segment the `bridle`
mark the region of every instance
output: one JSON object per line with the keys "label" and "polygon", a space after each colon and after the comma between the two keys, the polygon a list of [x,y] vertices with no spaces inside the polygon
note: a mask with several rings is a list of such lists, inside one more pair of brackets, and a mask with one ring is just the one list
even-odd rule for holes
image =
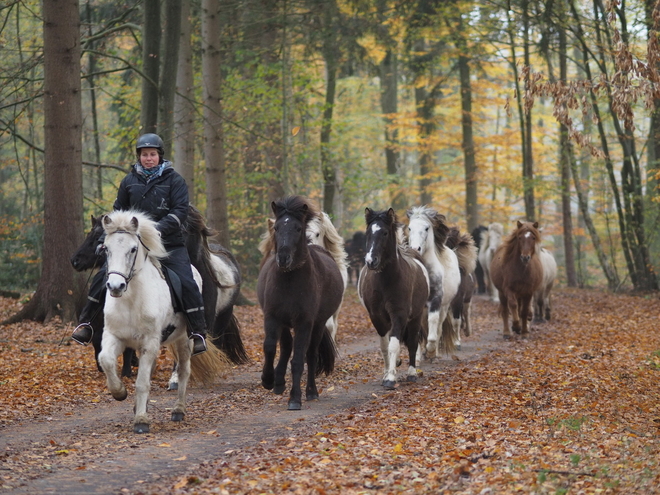
{"label": "bridle", "polygon": [[[129,282],[131,281],[135,274],[135,265],[137,257],[138,251],[136,250],[132,261],[130,270],[128,275],[117,271],[108,271],[106,275],[106,280],[109,275],[113,274],[118,275],[125,280],[125,285],[124,292],[127,290]],[[142,240],[140,234],[124,230],[117,230],[106,235],[106,238],[113,234],[127,234],[131,235],[136,236],[140,243],[146,250],[145,255],[145,261],[147,258],[150,250]],[[106,250],[105,243],[101,249]]]}

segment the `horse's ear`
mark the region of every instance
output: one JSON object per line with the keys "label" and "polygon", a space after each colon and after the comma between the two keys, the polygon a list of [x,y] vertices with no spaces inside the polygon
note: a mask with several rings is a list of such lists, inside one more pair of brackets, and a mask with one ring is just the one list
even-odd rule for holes
{"label": "horse's ear", "polygon": [[112,222],[111,218],[107,215],[103,215],[102,220],[103,226],[106,227],[111,225],[112,223]]}
{"label": "horse's ear", "polygon": [[369,223],[369,219],[373,214],[373,209],[372,211],[369,207],[365,207],[365,213],[364,211],[365,216],[365,220]]}
{"label": "horse's ear", "polygon": [[522,223],[519,219],[517,222],[517,228],[521,228],[523,224]]}
{"label": "horse's ear", "polygon": [[92,225],[95,225],[97,221],[97,220],[93,214],[91,216],[91,221]]}
{"label": "horse's ear", "polygon": [[410,219],[413,213],[412,210],[412,208],[409,208],[406,212],[407,217]]}
{"label": "horse's ear", "polygon": [[275,201],[272,201],[271,204],[271,209],[275,215],[276,217],[278,212],[278,207]]}
{"label": "horse's ear", "polygon": [[391,207],[390,207],[387,212],[388,216],[392,221],[396,221],[396,214],[393,208]]}
{"label": "horse's ear", "polygon": [[137,231],[138,225],[139,223],[137,217],[132,217],[131,221],[130,223],[131,227]]}
{"label": "horse's ear", "polygon": [[538,222],[534,222],[533,225],[535,229],[538,229],[539,225]]}

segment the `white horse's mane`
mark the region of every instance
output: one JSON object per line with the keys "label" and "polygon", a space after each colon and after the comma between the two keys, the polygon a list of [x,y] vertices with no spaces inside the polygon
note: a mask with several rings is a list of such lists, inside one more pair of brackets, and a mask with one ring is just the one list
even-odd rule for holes
{"label": "white horse's mane", "polygon": [[[142,243],[148,250],[148,256],[155,261],[167,257],[168,253],[165,249],[158,231],[156,228],[156,223],[147,215],[141,211],[133,210],[118,210],[106,215],[108,221],[104,220],[103,224],[106,236],[119,231],[126,231],[138,235]],[[157,267],[160,264],[156,263]]]}
{"label": "white horse's mane", "polygon": [[[321,246],[325,248],[330,254],[337,264],[340,270],[347,268],[347,254],[344,248],[344,240],[339,234],[327,213],[321,212],[319,216],[313,217],[308,223],[307,228],[308,234],[310,229],[318,229],[322,242]],[[313,239],[312,242],[316,244]]]}
{"label": "white horse's mane", "polygon": [[[434,209],[425,205],[421,206],[416,206],[412,207],[408,210],[407,215],[410,221],[416,219],[420,219],[429,223],[431,227],[431,232],[432,236],[431,239],[435,239],[435,234],[433,226],[433,219],[439,213]],[[434,240],[433,244],[433,248],[436,256],[439,260],[442,256],[442,251],[438,247],[438,243]]]}

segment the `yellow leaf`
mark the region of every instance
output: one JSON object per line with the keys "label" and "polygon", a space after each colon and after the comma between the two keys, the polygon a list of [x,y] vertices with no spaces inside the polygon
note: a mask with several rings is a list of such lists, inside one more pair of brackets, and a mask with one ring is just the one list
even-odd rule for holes
{"label": "yellow leaf", "polygon": [[458,417],[454,418],[454,422],[457,424],[461,424],[465,422],[465,418],[461,416],[456,416]]}
{"label": "yellow leaf", "polygon": [[296,136],[300,131],[301,127],[300,126],[296,126],[292,128],[291,132],[292,136]]}
{"label": "yellow leaf", "polygon": [[187,459],[187,456],[184,455],[184,456],[178,458],[172,459],[175,461],[182,461]]}
{"label": "yellow leaf", "polygon": [[403,447],[401,443],[398,443],[394,448],[394,452],[397,453],[401,452],[403,448]]}
{"label": "yellow leaf", "polygon": [[54,452],[56,453],[54,454],[61,455],[68,454],[69,452],[69,450],[59,450]]}
{"label": "yellow leaf", "polygon": [[171,447],[171,445],[167,443],[162,443],[157,446],[159,447]]}

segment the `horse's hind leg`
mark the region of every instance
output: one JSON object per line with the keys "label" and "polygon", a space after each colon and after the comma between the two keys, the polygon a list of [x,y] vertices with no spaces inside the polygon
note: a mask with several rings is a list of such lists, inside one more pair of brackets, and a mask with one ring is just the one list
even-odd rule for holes
{"label": "horse's hind leg", "polygon": [[[313,330],[312,323],[298,324],[294,330],[293,349],[293,356],[291,360],[291,367],[292,381],[288,406],[288,410],[300,410],[302,407],[302,402],[301,381],[308,350],[310,346],[312,332]],[[281,360],[277,367],[280,368]]]}
{"label": "horse's hind leg", "polygon": [[509,327],[509,311],[508,300],[506,296],[502,293],[499,294],[500,301],[500,305],[499,309],[503,324],[503,336],[504,340],[512,340],[511,330]]}
{"label": "horse's hind leg", "polygon": [[315,382],[317,366],[317,361],[321,337],[326,329],[324,326],[319,327],[313,327],[311,339],[306,355],[308,376],[306,387],[306,400],[309,401],[318,399],[319,395],[317,387]]}
{"label": "horse's hind leg", "polygon": [[286,372],[293,345],[292,337],[290,330],[285,328],[281,330],[280,339],[280,355],[277,366],[275,367],[274,374],[274,383],[273,392],[277,394],[283,394],[285,389],[286,379]]}
{"label": "horse's hind leg", "polygon": [[101,351],[98,356],[99,363],[106,376],[107,387],[114,399],[121,401],[127,398],[127,391],[117,373],[117,359],[124,349],[124,345],[109,332],[105,332],[103,337]]}
{"label": "horse's hind leg", "polygon": [[183,421],[186,410],[186,402],[187,386],[191,371],[191,350],[188,339],[181,339],[176,343],[177,370],[179,378],[177,392],[177,400],[171,414],[171,421]]}
{"label": "horse's hind leg", "polygon": [[264,322],[264,330],[265,334],[263,347],[264,357],[264,363],[261,376],[262,386],[268,390],[272,390],[274,385],[274,362],[278,343],[282,329],[277,322],[271,316],[266,316]]}
{"label": "horse's hind leg", "polygon": [[[529,333],[529,321],[531,302],[531,296],[528,296],[520,298],[518,309],[520,312],[520,316],[521,328],[517,333],[521,334],[523,338],[527,337]],[[514,320],[514,326],[515,324],[515,318]]]}

